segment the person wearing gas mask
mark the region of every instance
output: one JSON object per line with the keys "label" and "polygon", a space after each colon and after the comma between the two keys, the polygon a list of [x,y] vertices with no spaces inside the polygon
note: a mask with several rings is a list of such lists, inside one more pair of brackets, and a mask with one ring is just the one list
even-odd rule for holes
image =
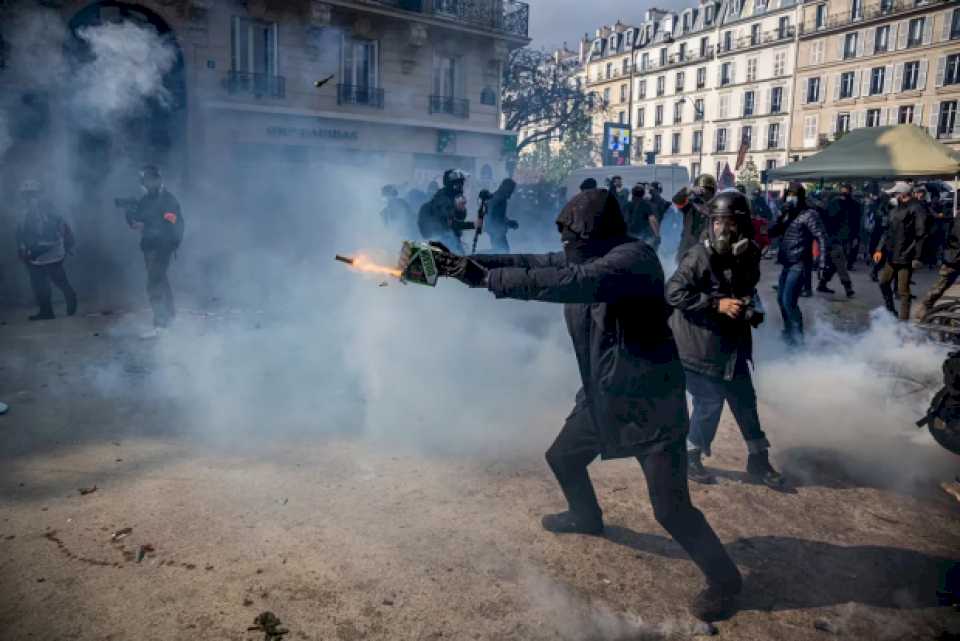
{"label": "person wearing gas mask", "polygon": [[[848,298],[855,295],[848,269],[848,252],[855,232],[859,232],[860,205],[853,198],[852,185],[846,183],[841,185],[838,195],[831,200],[825,209],[823,220],[829,243],[829,253],[826,257],[826,267],[821,273],[817,291],[823,293],[834,294],[834,290],[828,287],[830,280],[837,274]],[[851,226],[854,220],[858,222],[855,230]]]}
{"label": "person wearing gas mask", "polygon": [[386,204],[380,213],[385,227],[404,239],[412,239],[416,230],[412,211],[407,202],[400,197],[397,188],[393,185],[385,185],[380,192]]}
{"label": "person wearing gas mask", "polygon": [[508,230],[514,230],[519,228],[519,222],[508,218],[508,207],[509,201],[515,190],[516,184],[511,178],[505,178],[490,199],[488,205],[488,210],[483,225],[483,229],[489,236],[492,250],[509,254],[510,249],[507,237]]}
{"label": "person wearing gas mask", "polygon": [[40,183],[35,180],[24,180],[19,189],[24,214],[16,229],[16,239],[19,258],[23,261],[27,269],[33,294],[38,307],[37,313],[28,317],[30,321],[55,319],[52,303],[52,282],[62,293],[66,303],[66,314],[73,317],[77,309],[77,295],[69,281],[64,265],[67,254],[71,252],[74,245],[74,237],[68,224],[54,211],[51,203],[44,199]]}
{"label": "person wearing gas mask", "polygon": [[637,183],[631,190],[631,199],[623,212],[629,234],[644,241],[655,249],[659,247],[660,242],[659,227],[659,221],[653,208],[649,197],[649,193],[641,183]]}
{"label": "person wearing gas mask", "polygon": [[761,426],[757,409],[757,400],[750,372],[752,357],[752,329],[764,321],[764,312],[756,291],[760,276],[761,249],[742,231],[750,225],[751,212],[746,197],[736,192],[722,192],[708,203],[711,216],[707,239],[687,251],[675,272],[666,285],[666,300],[674,309],[670,322],[686,374],[687,388],[693,399],[693,409],[687,443],[688,475],[691,480],[707,484],[716,483],[716,478],[704,468],[701,457],[710,455],[725,401],[730,407],[748,447],[747,472],[756,480],[774,488],[783,487],[784,479],[770,464],[768,454],[769,443]]}
{"label": "person wearing gas mask", "polygon": [[[732,614],[741,584],[741,575],[701,512],[693,506],[688,489],[685,442],[688,426],[683,370],[667,320],[669,311],[664,299],[664,275],[654,249],[627,234],[626,225],[614,196],[605,190],[589,190],[573,197],[556,219],[564,251],[542,255],[480,255],[462,258],[438,247],[436,255],[440,276],[457,278],[471,287],[486,288],[499,298],[561,303],[581,373],[582,387],[576,396],[575,406],[546,456],[569,505],[567,511],[542,517],[542,526],[550,532],[600,535],[604,529],[603,515],[586,468],[596,459],[637,458],[645,475],[655,518],[672,535],[706,576],[707,586],[691,603],[691,611],[701,619],[712,620]],[[401,257],[401,267],[409,256]]]}
{"label": "person wearing gas mask", "polygon": [[[879,274],[879,284],[886,308],[901,321],[908,321],[910,317],[911,299],[911,281],[913,270],[923,265],[919,262],[921,249],[928,233],[926,208],[914,198],[912,189],[907,183],[899,182],[888,193],[893,194],[888,226],[873,259],[877,263],[886,261]],[[894,303],[893,290],[895,280],[899,297],[899,312]]]}
{"label": "person wearing gas mask", "polygon": [[133,208],[127,211],[126,220],[130,228],[141,233],[140,247],[143,253],[147,276],[147,293],[154,317],[154,329],[143,337],[156,336],[169,326],[175,315],[174,299],[168,276],[168,272],[172,256],[181,244],[184,232],[184,220],[179,202],[165,187],[160,170],[155,165],[145,165],[140,172],[140,181],[144,194]]}
{"label": "person wearing gas mask", "polygon": [[463,253],[461,238],[463,231],[474,228],[474,223],[466,221],[467,213],[463,193],[466,176],[461,170],[449,169],[443,173],[443,187],[438,190],[429,201],[422,206],[418,214],[418,227],[424,240],[442,242],[458,253]]}
{"label": "person wearing gas mask", "polygon": [[683,215],[683,230],[677,252],[677,262],[681,261],[685,252],[699,242],[709,220],[709,211],[706,205],[715,195],[717,190],[716,178],[709,174],[701,174],[696,179],[692,189],[684,187],[673,197],[673,202]]}
{"label": "person wearing gas mask", "polygon": [[778,302],[783,320],[783,338],[788,345],[796,346],[802,343],[804,329],[802,313],[799,307],[799,299],[807,276],[814,267],[813,240],[820,246],[819,267],[824,268],[823,262],[830,249],[827,236],[818,213],[807,205],[805,188],[798,182],[791,182],[786,190],[781,214],[768,231],[770,238],[781,238],[777,256],[778,262],[782,267],[778,287]]}

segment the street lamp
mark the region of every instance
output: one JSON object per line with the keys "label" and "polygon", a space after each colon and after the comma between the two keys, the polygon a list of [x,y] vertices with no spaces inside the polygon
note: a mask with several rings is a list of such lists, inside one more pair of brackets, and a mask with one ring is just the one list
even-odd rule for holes
{"label": "street lamp", "polygon": [[[703,173],[702,163],[705,132],[704,130],[705,126],[705,118],[704,109],[698,108],[697,102],[695,99],[693,103],[695,114],[695,119],[698,119],[701,124],[700,128],[701,140],[700,138],[698,165],[698,173]],[[682,104],[686,104],[686,97],[682,97],[679,102]]]}

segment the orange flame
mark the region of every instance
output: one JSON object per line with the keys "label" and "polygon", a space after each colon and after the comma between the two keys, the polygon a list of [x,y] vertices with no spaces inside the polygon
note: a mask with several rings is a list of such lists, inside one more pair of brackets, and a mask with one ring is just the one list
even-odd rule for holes
{"label": "orange flame", "polygon": [[397,278],[401,277],[402,273],[398,268],[384,266],[376,263],[366,256],[359,254],[353,257],[353,262],[351,267],[359,271],[376,274],[387,275]]}

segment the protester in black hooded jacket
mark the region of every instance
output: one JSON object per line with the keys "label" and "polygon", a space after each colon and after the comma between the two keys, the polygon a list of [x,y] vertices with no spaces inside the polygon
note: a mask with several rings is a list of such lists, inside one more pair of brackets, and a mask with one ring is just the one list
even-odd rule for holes
{"label": "protester in black hooded jacket", "polygon": [[695,615],[708,620],[729,614],[741,585],[740,574],[701,512],[692,505],[687,487],[685,441],[688,425],[683,371],[667,320],[669,312],[664,299],[664,275],[653,248],[629,236],[618,205],[606,190],[589,190],[574,197],[556,219],[565,251],[542,255],[484,255],[467,258],[441,252],[437,256],[441,275],[455,277],[474,287],[485,287],[501,298],[564,303],[564,314],[580,368],[582,384],[573,410],[546,457],[568,501],[569,511],[543,517],[543,526],[551,532],[598,534],[603,530],[602,513],[586,468],[598,455],[605,459],[636,456],[643,468],[656,519],[677,540],[707,577],[707,588],[698,595],[691,608]]}
{"label": "protester in black hooded jacket", "polygon": [[501,183],[499,187],[493,194],[488,204],[488,212],[484,220],[483,229],[490,237],[491,247],[494,251],[509,253],[510,249],[507,237],[508,230],[517,229],[520,224],[508,217],[508,203],[517,185],[511,178],[506,178]]}
{"label": "protester in black hooded jacket", "polygon": [[763,312],[755,289],[760,278],[761,249],[744,233],[751,216],[748,201],[741,193],[722,192],[709,203],[711,219],[708,236],[704,241],[688,250],[666,287],[667,302],[675,309],[670,320],[686,375],[688,390],[693,398],[693,412],[687,446],[688,456],[688,474],[691,480],[703,483],[715,483],[715,478],[702,466],[701,455],[708,455],[718,427],[724,403],[729,404],[747,446],[748,453],[747,472],[759,481],[775,488],[782,487],[783,479],[770,465],[768,454],[769,443],[761,426],[757,410],[757,401],[749,369],[752,358],[752,329],[763,321]]}

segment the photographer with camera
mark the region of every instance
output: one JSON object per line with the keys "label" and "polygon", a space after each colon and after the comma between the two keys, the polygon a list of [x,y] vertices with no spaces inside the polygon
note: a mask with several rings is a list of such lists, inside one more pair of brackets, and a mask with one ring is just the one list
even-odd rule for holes
{"label": "photographer with camera", "polygon": [[666,283],[666,300],[674,309],[670,322],[686,374],[687,388],[693,398],[693,410],[687,444],[688,478],[699,483],[715,483],[715,478],[702,466],[701,455],[710,455],[710,447],[716,434],[724,403],[728,403],[741,431],[748,450],[747,472],[755,479],[773,488],[783,487],[784,479],[770,464],[768,456],[769,443],[759,421],[756,396],[749,368],[752,358],[752,329],[763,323],[764,313],[755,289],[760,277],[761,249],[743,232],[750,226],[750,208],[745,196],[737,192],[721,192],[707,204],[710,217],[707,238],[687,251],[674,274]]}

